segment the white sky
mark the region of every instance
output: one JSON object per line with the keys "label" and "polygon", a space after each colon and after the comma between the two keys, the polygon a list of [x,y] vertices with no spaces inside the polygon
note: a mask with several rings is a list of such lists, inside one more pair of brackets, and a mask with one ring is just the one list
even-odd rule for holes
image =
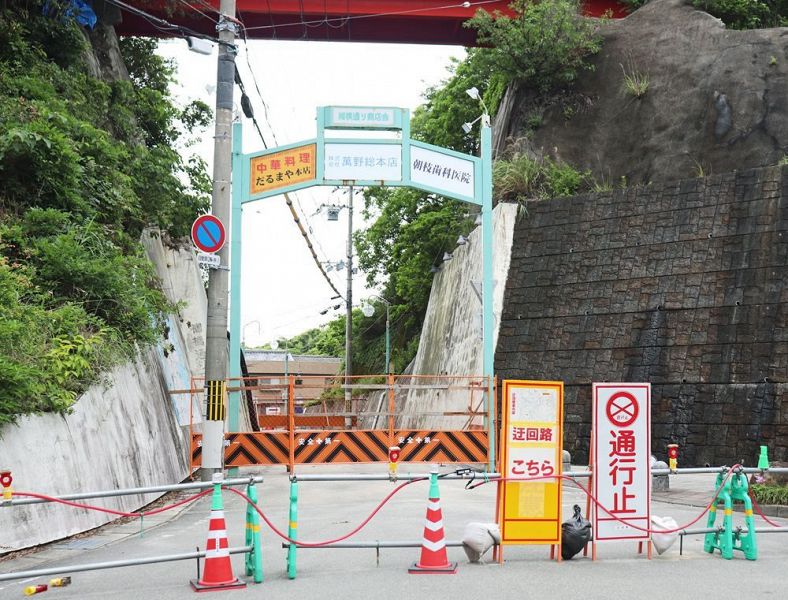
{"label": "white sky", "polygon": [[[426,88],[446,78],[451,56],[464,57],[464,48],[456,46],[278,41],[249,41],[249,60],[268,108],[267,119],[247,63],[246,50],[242,42],[237,63],[244,85],[269,146],[283,145],[314,137],[316,106],[331,105],[397,106],[414,110],[422,101],[422,95]],[[248,347],[265,343],[276,337],[291,336],[330,320],[345,310],[342,300],[330,300],[334,293],[318,270],[282,196],[245,204],[242,238],[242,336]],[[325,212],[314,214],[322,202],[344,204],[348,196],[317,187],[291,194],[296,197],[320,261],[346,260],[347,211],[343,209],[338,222],[327,222]],[[184,40],[161,41],[159,54],[175,60],[179,85],[172,93],[183,103],[196,97],[215,107],[216,49],[210,57],[188,51]],[[254,152],[264,148],[250,120],[244,119],[244,152]],[[213,133],[211,126],[201,143],[189,149],[189,153],[198,152],[211,166]],[[354,277],[353,300],[356,307],[365,296],[365,276],[360,272]],[[344,296],[346,288],[346,273],[333,271],[328,274]],[[362,197],[359,191],[355,199],[354,230],[364,226],[361,220]],[[322,316],[320,311],[338,304],[343,306]],[[240,94],[236,86],[236,104],[240,114]]]}

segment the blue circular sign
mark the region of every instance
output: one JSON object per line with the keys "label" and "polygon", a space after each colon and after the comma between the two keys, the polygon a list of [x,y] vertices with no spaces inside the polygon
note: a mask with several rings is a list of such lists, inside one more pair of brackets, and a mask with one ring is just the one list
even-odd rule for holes
{"label": "blue circular sign", "polygon": [[212,215],[204,215],[197,218],[193,223],[191,232],[193,242],[198,249],[207,253],[213,253],[217,252],[223,247],[226,238],[226,234],[224,226],[218,218]]}

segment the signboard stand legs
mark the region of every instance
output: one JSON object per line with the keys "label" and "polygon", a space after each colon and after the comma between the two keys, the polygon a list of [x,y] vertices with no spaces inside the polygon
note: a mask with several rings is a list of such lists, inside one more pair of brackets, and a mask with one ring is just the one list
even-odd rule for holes
{"label": "signboard stand legs", "polygon": [[[502,493],[504,482],[498,481],[496,485],[496,500],[495,523],[501,523],[501,515]],[[503,562],[503,544],[498,544],[493,547],[493,560],[502,566]],[[503,472],[499,469],[503,468],[499,460],[498,467],[499,472]],[[500,457],[500,452],[498,456]]]}
{"label": "signboard stand legs", "polygon": [[[589,444],[589,454],[588,467],[591,474],[587,482],[586,507],[586,518],[590,520],[592,519],[591,504],[591,495],[593,487],[593,479],[594,475],[593,468],[594,463],[593,454],[594,451],[593,444]],[[592,561],[596,561],[596,549],[595,534],[594,534],[590,543],[592,548]],[[584,557],[588,555],[588,546],[586,545],[583,552]],[[594,432],[592,428],[591,435],[591,440],[594,440]]]}

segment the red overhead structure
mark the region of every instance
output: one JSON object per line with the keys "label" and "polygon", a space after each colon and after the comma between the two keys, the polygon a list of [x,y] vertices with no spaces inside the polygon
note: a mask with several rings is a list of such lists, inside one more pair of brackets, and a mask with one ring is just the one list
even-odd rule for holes
{"label": "red overhead structure", "polygon": [[[475,46],[476,40],[475,31],[464,27],[463,23],[481,9],[491,12],[498,11],[511,15],[510,0],[382,0],[237,0],[237,17],[243,22],[248,39],[265,39],[332,41],[393,42]],[[174,24],[184,26],[201,33],[214,36],[216,12],[220,0],[125,0],[131,5]],[[122,22],[115,25],[118,34],[164,37],[171,35],[141,17],[122,11]],[[606,13],[616,17],[626,16],[624,5],[613,0],[587,0],[583,5],[585,14],[599,16]]]}

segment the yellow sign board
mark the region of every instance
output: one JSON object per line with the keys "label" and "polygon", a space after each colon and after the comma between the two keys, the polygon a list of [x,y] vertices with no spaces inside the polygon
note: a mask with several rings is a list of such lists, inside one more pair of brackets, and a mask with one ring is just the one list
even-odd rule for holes
{"label": "yellow sign board", "polygon": [[505,380],[503,384],[503,406],[501,471],[507,479],[533,479],[533,481],[506,481],[499,496],[498,516],[503,544],[561,544],[561,491],[563,420],[563,382],[539,381]]}
{"label": "yellow sign board", "polygon": [[257,156],[251,159],[250,172],[250,193],[253,195],[313,180],[316,178],[316,144],[313,143],[284,150]]}

